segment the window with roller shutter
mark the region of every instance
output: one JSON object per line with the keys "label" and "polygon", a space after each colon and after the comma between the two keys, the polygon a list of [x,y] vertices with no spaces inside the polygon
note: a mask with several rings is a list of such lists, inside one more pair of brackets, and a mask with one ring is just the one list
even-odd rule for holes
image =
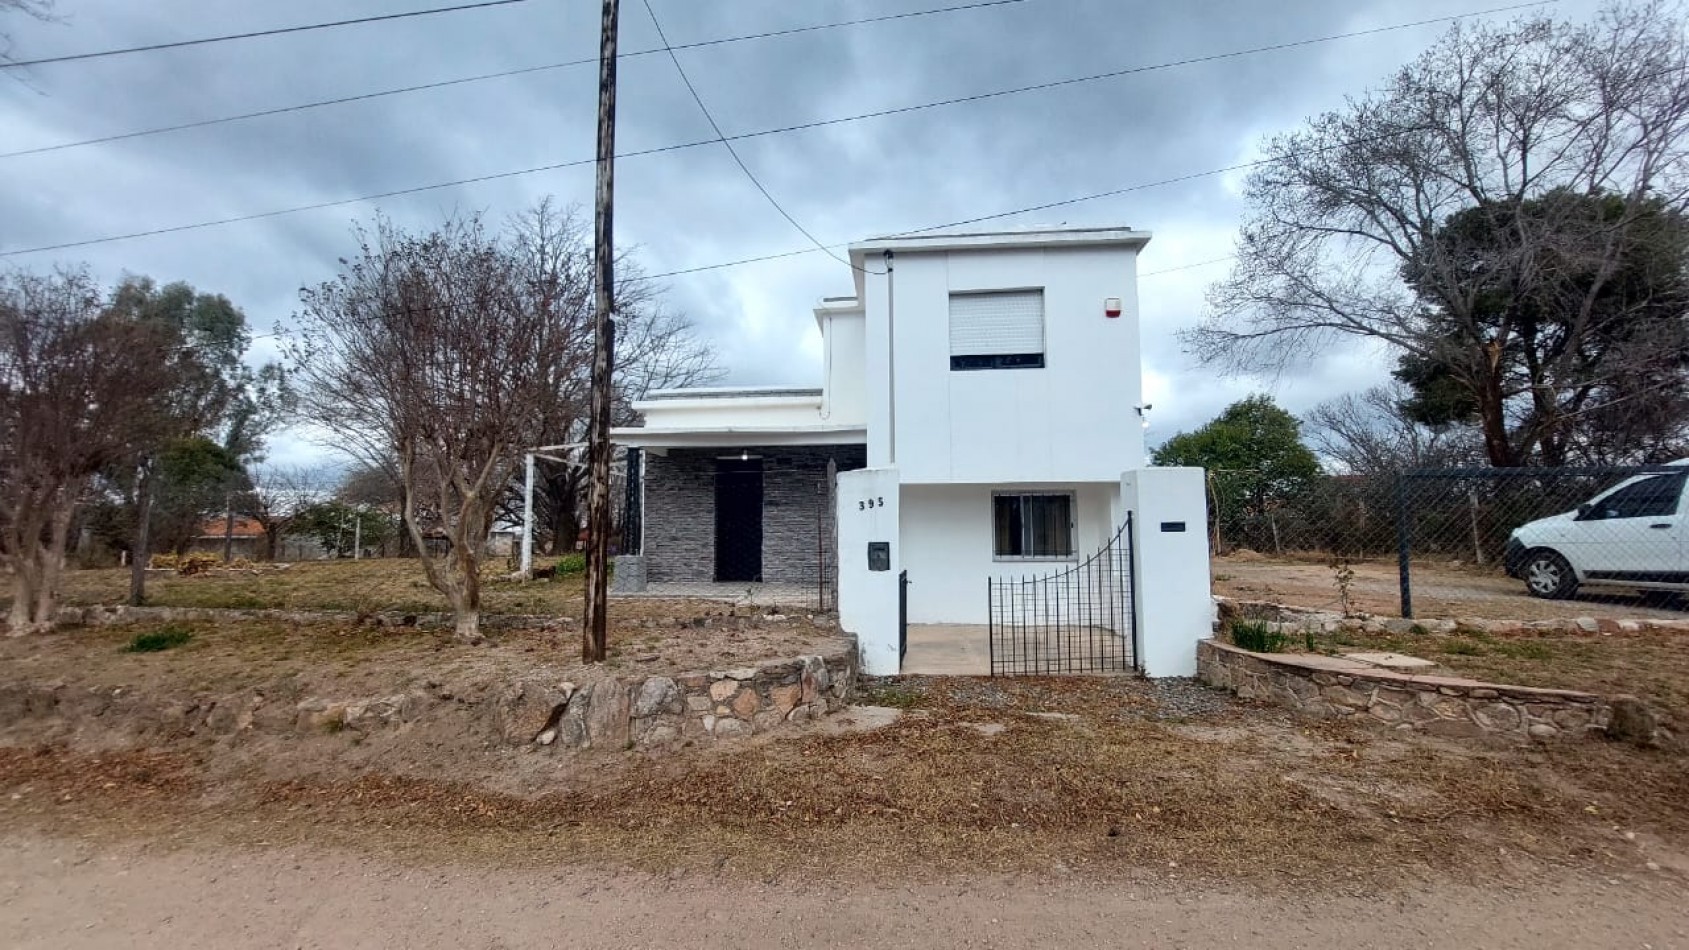
{"label": "window with roller shutter", "polygon": [[948,297],[951,370],[1041,368],[1045,366],[1044,297],[1042,289],[953,293]]}

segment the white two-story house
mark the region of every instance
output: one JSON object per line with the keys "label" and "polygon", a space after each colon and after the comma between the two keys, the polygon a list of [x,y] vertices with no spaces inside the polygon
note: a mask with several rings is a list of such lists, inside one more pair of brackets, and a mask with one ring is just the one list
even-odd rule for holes
{"label": "white two-story house", "polygon": [[[1045,652],[1101,636],[1123,637],[1117,655],[1152,672],[1182,673],[1195,664],[1175,657],[1160,663],[1143,610],[1176,588],[1192,600],[1178,623],[1208,625],[1207,558],[1200,472],[1145,469],[1136,261],[1151,235],[1122,227],[889,237],[850,246],[855,295],[824,299],[815,311],[824,349],[822,385],[814,389],[695,389],[655,393],[637,405],[645,425],[614,432],[617,442],[641,451],[630,498],[629,539],[615,577],[619,589],[683,590],[700,584],[777,585],[836,592],[841,624],[862,639],[864,665],[872,672],[897,672],[903,624],[1003,629],[1011,621],[1019,638],[1046,637]],[[1157,544],[1179,549],[1192,574],[1181,587],[1164,579]],[[1099,580],[1090,564],[1111,542],[1133,560]],[[1045,603],[1017,579],[1056,576],[1049,590],[1086,587]],[[1120,540],[1128,514],[1148,507],[1131,534],[1132,550]],[[1011,606],[990,585],[1014,579]]]}

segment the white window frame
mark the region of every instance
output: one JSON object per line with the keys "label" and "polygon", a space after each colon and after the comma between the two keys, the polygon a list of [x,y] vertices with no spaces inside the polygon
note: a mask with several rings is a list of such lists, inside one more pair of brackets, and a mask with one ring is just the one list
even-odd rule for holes
{"label": "white window frame", "polygon": [[[1078,508],[1076,492],[1069,490],[1023,490],[1006,489],[992,491],[989,513],[993,561],[1004,563],[1072,563],[1078,561]],[[1007,497],[1014,498],[1041,497],[1062,497],[1068,500],[1068,536],[1070,550],[1067,554],[1051,555],[1005,555],[997,552],[996,514],[998,499]],[[1030,525],[1023,515],[1023,548]]]}

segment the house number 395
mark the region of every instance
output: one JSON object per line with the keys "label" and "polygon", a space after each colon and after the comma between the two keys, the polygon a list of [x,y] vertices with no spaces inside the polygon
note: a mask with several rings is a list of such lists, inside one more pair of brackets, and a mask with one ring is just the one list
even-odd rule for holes
{"label": "house number 395", "polygon": [[864,511],[874,508],[883,508],[885,504],[883,496],[859,501],[859,511]]}

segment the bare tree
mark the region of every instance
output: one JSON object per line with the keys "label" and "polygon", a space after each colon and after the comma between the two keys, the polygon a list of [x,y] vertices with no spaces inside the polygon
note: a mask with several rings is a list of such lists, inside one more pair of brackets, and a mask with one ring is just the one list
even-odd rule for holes
{"label": "bare tree", "polygon": [[1316,453],[1342,473],[1357,475],[1391,475],[1404,469],[1481,464],[1482,451],[1469,428],[1453,426],[1433,427],[1419,422],[1404,410],[1404,403],[1413,395],[1403,384],[1376,386],[1358,394],[1350,394],[1322,403],[1307,413],[1303,420],[1303,432]]}
{"label": "bare tree", "polygon": [[[512,222],[512,251],[523,285],[537,290],[528,306],[547,307],[566,325],[574,356],[568,368],[567,383],[548,407],[540,445],[576,447],[552,453],[560,462],[541,460],[536,465],[535,520],[540,548],[555,553],[570,550],[581,527],[586,488],[585,442],[589,407],[593,325],[592,250],[586,226],[574,209],[561,210],[548,198]],[[661,288],[641,278],[636,264],[625,254],[618,258],[617,336],[613,410],[615,425],[631,425],[638,419],[631,404],[652,390],[699,384],[720,377],[713,351],[696,336],[690,320],[662,307]],[[501,500],[501,517],[512,521],[520,517],[522,498],[513,490]]]}
{"label": "bare tree", "polygon": [[[502,235],[490,234],[478,217],[452,218],[428,234],[409,234],[383,219],[359,233],[360,249],[334,280],[302,291],[301,339],[291,352],[306,414],[358,447],[366,462],[390,461],[402,490],[403,521],[431,582],[452,604],[459,638],[479,639],[480,573],[484,542],[527,449],[580,426],[591,340],[581,314],[588,311],[592,293],[578,222],[545,203]],[[448,544],[445,554],[430,554],[428,541],[434,532]]]}
{"label": "bare tree", "polygon": [[161,407],[160,394],[169,392],[184,371],[180,338],[166,325],[134,319],[112,309],[86,273],[61,271],[47,276],[13,272],[0,276],[0,555],[12,570],[14,594],[8,622],[12,636],[49,628],[55,621],[57,594],[70,525],[94,478],[102,472],[128,465],[177,433],[179,421]]}
{"label": "bare tree", "polygon": [[1268,162],[1251,176],[1246,192],[1252,211],[1240,234],[1238,263],[1230,278],[1211,289],[1211,315],[1186,341],[1202,360],[1239,372],[1271,371],[1343,337],[1383,341],[1401,360],[1401,376],[1421,386],[1448,386],[1477,424],[1492,465],[1520,465],[1537,454],[1550,463],[1565,455],[1567,427],[1590,405],[1626,395],[1629,381],[1649,376],[1662,388],[1681,386],[1689,344],[1682,331],[1678,296],[1684,262],[1669,260],[1689,197],[1689,45],[1673,8],[1649,3],[1608,8],[1591,26],[1573,26],[1536,16],[1507,26],[1459,26],[1382,88],[1265,144]]}
{"label": "bare tree", "polygon": [[275,561],[282,537],[292,529],[305,512],[328,496],[330,486],[323,470],[302,466],[268,466],[251,474],[252,489],[243,496],[241,509],[265,531],[264,560]]}
{"label": "bare tree", "polygon": [[[43,21],[54,20],[55,0],[0,0],[0,15],[19,14]],[[9,33],[0,30],[0,63],[11,61],[13,42]]]}

